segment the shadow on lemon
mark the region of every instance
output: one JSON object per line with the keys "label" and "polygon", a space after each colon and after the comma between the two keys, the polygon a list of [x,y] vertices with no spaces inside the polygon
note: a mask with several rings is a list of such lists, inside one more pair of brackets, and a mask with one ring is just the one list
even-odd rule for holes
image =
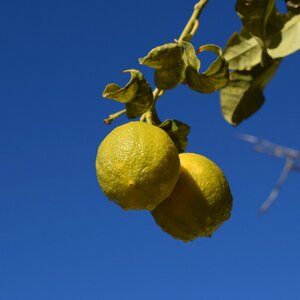
{"label": "shadow on lemon", "polygon": [[220,225],[230,218],[232,206],[232,197],[229,185],[223,172],[214,162],[203,156],[192,153],[183,153],[179,155],[181,166],[181,173],[178,181],[174,189],[169,197],[161,203],[152,211],[152,215],[159,226],[166,232],[176,239],[179,239],[186,242],[193,240],[199,237],[210,237]]}

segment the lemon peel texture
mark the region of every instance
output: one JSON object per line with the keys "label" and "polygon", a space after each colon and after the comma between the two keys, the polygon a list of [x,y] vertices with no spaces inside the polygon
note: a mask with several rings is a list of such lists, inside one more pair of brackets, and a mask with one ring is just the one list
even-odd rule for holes
{"label": "lemon peel texture", "polygon": [[156,222],[162,229],[175,238],[185,241],[190,241],[200,237],[210,237],[217,228],[225,221],[230,218],[232,206],[232,197],[229,185],[223,172],[214,162],[203,156],[192,153],[183,153],[179,155],[181,164],[181,174],[177,183],[173,191],[170,196],[153,210],[152,214]]}
{"label": "lemon peel texture", "polygon": [[170,195],[178,179],[180,172],[180,163],[178,153],[174,144],[166,132],[156,126],[137,121],[125,124],[117,127],[108,134],[99,146],[96,161],[96,172],[99,183],[103,191],[109,199],[115,202],[124,209],[145,209],[152,210]]}

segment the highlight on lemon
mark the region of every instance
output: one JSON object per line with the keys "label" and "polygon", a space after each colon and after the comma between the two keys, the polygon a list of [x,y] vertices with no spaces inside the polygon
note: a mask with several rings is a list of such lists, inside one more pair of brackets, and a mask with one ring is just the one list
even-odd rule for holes
{"label": "highlight on lemon", "polygon": [[157,224],[166,232],[176,239],[179,239],[186,242],[193,240],[199,237],[210,237],[221,224],[230,218],[232,206],[232,197],[229,185],[223,172],[214,162],[203,156],[192,153],[180,153],[181,173],[179,179],[173,191],[170,196],[153,210],[152,214]]}
{"label": "highlight on lemon", "polygon": [[132,209],[145,209],[152,210],[170,195],[179,177],[180,171],[180,162],[177,150],[173,142],[167,133],[158,127],[144,122],[137,121],[127,123],[116,128],[109,133],[101,143],[98,149],[96,160],[96,172],[98,181],[103,191],[109,199],[115,202],[125,210]]}

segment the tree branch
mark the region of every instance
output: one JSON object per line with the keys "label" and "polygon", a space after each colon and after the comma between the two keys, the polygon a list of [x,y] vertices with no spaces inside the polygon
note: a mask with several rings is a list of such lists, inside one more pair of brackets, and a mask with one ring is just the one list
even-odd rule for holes
{"label": "tree branch", "polygon": [[289,158],[287,158],[283,169],[277,182],[267,199],[264,202],[261,207],[259,211],[261,215],[262,214],[265,213],[270,207],[276,199],[281,188],[285,182],[293,166],[293,163],[291,159]]}

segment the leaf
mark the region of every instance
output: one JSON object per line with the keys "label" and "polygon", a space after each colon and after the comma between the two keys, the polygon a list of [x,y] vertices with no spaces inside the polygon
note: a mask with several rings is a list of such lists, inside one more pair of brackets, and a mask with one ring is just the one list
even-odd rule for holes
{"label": "leaf", "polygon": [[284,27],[286,22],[287,22],[291,19],[293,15],[290,13],[280,14],[274,7],[274,9],[270,16],[267,24],[266,25],[266,34],[264,42],[264,47],[270,49],[275,48],[280,44],[282,40],[282,36],[281,32]]}
{"label": "leaf", "polygon": [[206,50],[211,51],[218,55],[217,59],[212,63],[204,73],[199,73],[197,69],[193,65],[189,65],[186,69],[185,74],[186,78],[185,79],[185,83],[187,83],[191,89],[203,93],[211,93],[217,90],[223,88],[227,84],[228,80],[228,65],[222,55],[222,51],[220,47],[215,45],[209,44],[203,46],[199,48],[199,52],[206,51]]}
{"label": "leaf", "polygon": [[228,63],[230,69],[239,70],[250,70],[254,66],[260,63],[262,58],[263,50],[259,45],[256,39],[245,33],[245,30],[243,30],[239,33],[234,33],[229,40],[224,51],[224,58]]}
{"label": "leaf", "polygon": [[174,88],[180,83],[183,81],[184,77],[184,71],[185,69],[184,64],[182,64],[178,66],[173,68],[165,69],[159,69],[155,70],[154,79],[156,87],[163,90],[166,90]]}
{"label": "leaf", "polygon": [[[282,29],[267,36],[266,44],[268,44],[270,48],[265,48],[265,53],[255,38],[250,36],[244,29],[239,33],[234,33],[231,38],[230,38],[224,51],[224,57],[229,64],[229,69],[240,70],[249,70],[254,66],[263,62],[268,55],[274,59],[285,57],[299,50],[300,48],[300,15],[295,15],[290,20],[288,16],[285,17],[286,22]],[[274,44],[278,44],[275,48],[271,48]]]}
{"label": "leaf", "polygon": [[300,0],[285,0],[287,8],[288,8],[288,10],[295,14],[299,14],[300,12]]}
{"label": "leaf", "polygon": [[249,117],[257,111],[263,104],[265,100],[263,93],[263,89],[273,76],[278,68],[280,61],[276,60],[265,67],[257,66],[250,71],[235,71],[230,74],[230,80],[227,86],[221,90],[221,107],[223,115],[226,121],[233,125],[237,125],[245,119]]}
{"label": "leaf", "polygon": [[183,53],[182,58],[185,64],[185,67],[189,66],[198,71],[199,71],[200,67],[200,61],[197,56],[196,52],[193,45],[192,44],[187,42],[183,42],[183,49],[184,49]]}
{"label": "leaf", "polygon": [[139,59],[140,63],[155,68],[155,82],[157,87],[164,90],[173,88],[180,83],[188,84],[194,90],[204,93],[211,93],[225,86],[228,80],[228,67],[227,63],[222,56],[222,52],[221,48],[215,45],[206,45],[201,47],[200,51],[210,50],[219,56],[203,74],[199,74],[200,65],[200,61],[192,44],[183,41],[181,45],[174,43],[169,43],[155,48],[150,51],[146,57]]}
{"label": "leaf", "polygon": [[130,80],[125,87],[121,88],[117,84],[113,83],[107,85],[102,95],[106,98],[112,99],[125,104],[126,108],[126,113],[128,118],[135,118],[141,115],[145,112],[150,109],[153,103],[153,95],[151,87],[145,79],[140,71],[133,69],[123,71],[125,72],[130,72],[131,76]]}
{"label": "leaf", "polygon": [[281,42],[281,31],[286,23],[293,15],[289,13],[282,14],[278,12],[275,6],[275,0],[238,0],[236,5],[236,9],[240,17],[245,28],[251,36],[255,38],[262,49],[269,49],[276,48]]}
{"label": "leaf", "polygon": [[178,65],[178,61],[180,61],[182,56],[182,47],[178,45],[180,44],[174,43],[168,43],[157,47],[153,49],[148,53],[146,57],[142,58],[139,59],[140,64],[141,64],[157,69],[167,68],[171,68]]}
{"label": "leaf", "polygon": [[266,33],[266,26],[269,18],[274,10],[275,0],[237,0],[235,8],[240,17],[243,24],[249,33],[257,38],[261,46],[263,46],[265,41]]}
{"label": "leaf", "polygon": [[[273,49],[268,49],[268,54],[273,58],[279,58],[284,57],[293,53],[299,50],[300,50],[300,15],[295,15],[295,16],[290,19],[290,20],[286,22],[280,33],[276,33],[281,35],[281,41],[277,47]],[[275,38],[274,35],[273,38]]]}
{"label": "leaf", "polygon": [[178,151],[178,153],[180,153],[184,151],[188,144],[187,137],[190,132],[190,126],[177,120],[172,120],[168,119],[163,122],[163,123],[159,125],[159,127],[166,131],[173,141]]}
{"label": "leaf", "polygon": [[139,63],[155,69],[155,83],[158,88],[163,90],[175,88],[184,78],[184,71],[185,67],[182,59],[183,47],[176,43],[168,43],[157,47],[153,49],[143,58],[139,59]]}

